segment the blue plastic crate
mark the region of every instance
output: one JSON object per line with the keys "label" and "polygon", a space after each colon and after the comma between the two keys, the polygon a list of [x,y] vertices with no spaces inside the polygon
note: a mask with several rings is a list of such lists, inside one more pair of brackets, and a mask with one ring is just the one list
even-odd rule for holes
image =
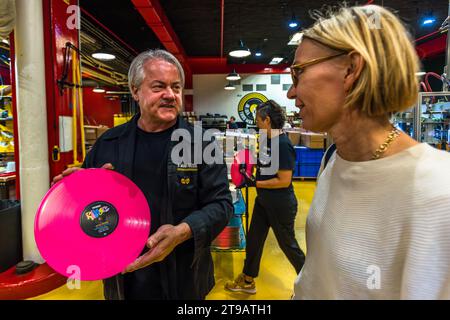
{"label": "blue plastic crate", "polygon": [[296,155],[296,162],[301,165],[304,164],[320,164],[324,153],[323,149],[312,149],[305,147],[299,146],[301,147],[295,147]]}
{"label": "blue plastic crate", "polygon": [[318,174],[320,168],[320,164],[300,164],[299,167],[299,175],[300,177],[311,178],[316,178]]}
{"label": "blue plastic crate", "polygon": [[296,163],[293,174],[293,177],[298,177],[300,176],[299,169],[299,165]]}

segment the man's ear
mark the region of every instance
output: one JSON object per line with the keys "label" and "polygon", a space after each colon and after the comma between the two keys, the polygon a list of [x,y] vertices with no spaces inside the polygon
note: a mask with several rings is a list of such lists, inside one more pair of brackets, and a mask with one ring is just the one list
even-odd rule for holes
{"label": "man's ear", "polygon": [[132,92],[131,92],[133,99],[137,102],[139,102],[139,100],[137,92],[138,92],[138,88],[137,88],[133,86],[132,88]]}
{"label": "man's ear", "polygon": [[354,51],[353,51],[348,54],[349,59],[349,63],[346,68],[346,74],[344,78],[344,87],[345,91],[349,91],[353,86],[355,82],[359,79],[361,73],[365,65],[365,62],[362,56],[358,53]]}

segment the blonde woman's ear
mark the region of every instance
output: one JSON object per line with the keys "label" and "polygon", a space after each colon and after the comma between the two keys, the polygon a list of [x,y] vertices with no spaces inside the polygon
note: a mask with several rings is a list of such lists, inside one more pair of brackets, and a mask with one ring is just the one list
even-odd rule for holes
{"label": "blonde woman's ear", "polygon": [[350,62],[348,66],[347,65],[346,75],[344,81],[344,87],[346,92],[348,92],[353,86],[360,76],[365,64],[364,60],[360,54],[356,52],[351,52],[349,55]]}

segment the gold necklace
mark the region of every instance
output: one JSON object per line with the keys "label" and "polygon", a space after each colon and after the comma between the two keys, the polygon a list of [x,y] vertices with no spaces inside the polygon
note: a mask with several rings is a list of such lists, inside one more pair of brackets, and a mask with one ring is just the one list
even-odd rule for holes
{"label": "gold necklace", "polygon": [[373,154],[372,156],[372,160],[374,160],[379,159],[381,155],[385,152],[392,142],[400,135],[400,131],[397,128],[393,127],[385,141],[383,142]]}

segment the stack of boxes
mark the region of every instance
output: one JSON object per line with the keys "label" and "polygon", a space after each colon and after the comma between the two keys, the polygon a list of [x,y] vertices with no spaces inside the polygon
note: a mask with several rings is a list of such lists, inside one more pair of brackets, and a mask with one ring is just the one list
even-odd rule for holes
{"label": "stack of boxes", "polygon": [[324,134],[320,134],[308,132],[303,132],[305,133],[301,133],[301,145],[311,149],[323,149],[324,147]]}

